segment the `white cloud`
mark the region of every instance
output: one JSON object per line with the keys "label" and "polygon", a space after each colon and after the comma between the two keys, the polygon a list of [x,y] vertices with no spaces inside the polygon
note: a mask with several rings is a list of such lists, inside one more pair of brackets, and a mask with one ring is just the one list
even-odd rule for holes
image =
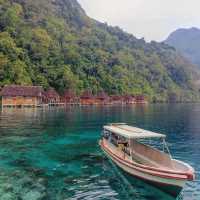
{"label": "white cloud", "polygon": [[159,41],[165,39],[170,33],[178,28],[187,27],[200,27],[200,13],[199,15],[200,1],[198,0],[78,0],[89,16],[103,22],[107,22],[109,24],[114,26],[116,25],[133,34],[138,37],[143,37],[148,40],[157,40]]}

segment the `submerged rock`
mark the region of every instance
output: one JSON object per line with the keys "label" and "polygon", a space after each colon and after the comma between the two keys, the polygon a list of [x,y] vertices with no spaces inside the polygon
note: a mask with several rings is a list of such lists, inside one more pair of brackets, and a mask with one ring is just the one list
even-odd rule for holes
{"label": "submerged rock", "polygon": [[23,187],[30,187],[32,185],[33,181],[30,177],[26,176],[28,177],[21,178],[19,181],[19,184]]}
{"label": "submerged rock", "polygon": [[17,199],[13,196],[14,195],[10,193],[6,193],[0,196],[0,198],[2,200],[15,200]]}
{"label": "submerged rock", "polygon": [[26,193],[22,196],[22,200],[41,200],[47,195],[44,193],[40,193],[39,191],[35,191],[33,190],[31,191],[30,191]]}
{"label": "submerged rock", "polygon": [[37,180],[39,184],[46,185],[47,185],[48,181],[44,178],[40,178]]}
{"label": "submerged rock", "polygon": [[0,172],[0,200],[43,200],[45,199],[50,200],[47,196],[47,191],[46,187],[48,182],[46,179],[37,177],[34,173],[29,172],[25,171],[19,171],[15,170],[17,171],[8,171]]}
{"label": "submerged rock", "polygon": [[32,169],[28,169],[32,171],[32,174],[33,172],[35,176],[39,176],[45,173],[43,169],[35,168],[30,168]]}
{"label": "submerged rock", "polygon": [[6,192],[12,192],[13,191],[13,187],[12,184],[8,183],[9,184],[5,184],[4,189]]}

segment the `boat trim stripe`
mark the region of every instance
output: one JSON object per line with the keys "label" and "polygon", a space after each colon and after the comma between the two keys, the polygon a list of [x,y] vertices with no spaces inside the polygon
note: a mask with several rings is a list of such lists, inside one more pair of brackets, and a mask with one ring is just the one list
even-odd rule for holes
{"label": "boat trim stripe", "polygon": [[[105,147],[105,145],[101,143],[102,148],[116,160],[122,164],[126,165],[126,166],[139,171],[145,173],[155,176],[158,176],[162,178],[172,179],[181,180],[187,180],[187,178],[174,176],[164,175],[157,173],[150,172],[145,170],[140,169],[137,167],[143,168],[148,170],[148,167],[144,167],[140,166],[142,167],[135,165],[135,164],[128,161],[123,160],[118,156],[110,151],[109,149]],[[149,167],[149,170],[152,170],[152,168],[150,169]],[[186,176],[188,175],[183,174]],[[154,171],[156,171],[155,169]]]}
{"label": "boat trim stripe", "polygon": [[[134,163],[132,163],[128,161],[124,161],[132,165],[134,165],[138,167],[146,169],[155,171],[160,172],[174,174],[180,175],[184,175],[188,177],[189,176],[193,175],[193,170],[188,170],[188,172],[182,173],[183,172],[178,172],[170,170],[166,170],[158,169],[151,167],[146,166],[139,164],[132,162]],[[101,141],[102,144],[105,148],[105,145],[103,143],[105,142]],[[108,151],[111,151],[108,149],[107,147]],[[120,157],[116,155],[118,157],[121,159]],[[190,165],[189,167],[191,168]]]}
{"label": "boat trim stripe", "polygon": [[[174,184],[170,184],[161,182],[157,182],[153,180],[145,179],[145,178],[138,175],[132,174],[126,171],[126,173],[127,173],[135,177],[143,180],[143,181],[148,183],[149,182],[153,183],[153,184],[158,186],[159,187],[161,186],[159,185],[166,186],[171,186],[175,187],[180,188],[181,191],[182,189],[182,187]],[[109,158],[109,159],[113,160],[110,158]],[[173,192],[172,193],[173,195]]]}

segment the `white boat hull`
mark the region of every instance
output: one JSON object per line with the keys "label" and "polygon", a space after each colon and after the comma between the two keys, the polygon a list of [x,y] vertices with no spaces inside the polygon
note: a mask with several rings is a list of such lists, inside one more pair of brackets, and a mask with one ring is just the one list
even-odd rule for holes
{"label": "white boat hull", "polygon": [[152,175],[143,171],[139,169],[139,170],[133,167],[128,163],[122,159],[120,159],[114,155],[110,153],[107,149],[102,146],[101,146],[103,151],[104,151],[108,158],[112,160],[117,166],[130,175],[131,175],[137,178],[141,179],[146,182],[156,186],[168,193],[174,196],[178,196],[178,195],[181,191],[187,181],[187,179],[174,179],[168,178]]}

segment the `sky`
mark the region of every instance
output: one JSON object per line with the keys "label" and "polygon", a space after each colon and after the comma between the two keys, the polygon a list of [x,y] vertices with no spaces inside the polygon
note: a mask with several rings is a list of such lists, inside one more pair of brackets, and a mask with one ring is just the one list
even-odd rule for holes
{"label": "sky", "polygon": [[88,15],[93,18],[102,22],[105,22],[113,26],[118,26],[124,30],[134,35],[139,38],[145,38],[145,40],[150,41],[152,40],[161,41],[165,40],[169,34],[179,28],[186,28],[195,27],[200,28],[200,0],[78,0]]}

